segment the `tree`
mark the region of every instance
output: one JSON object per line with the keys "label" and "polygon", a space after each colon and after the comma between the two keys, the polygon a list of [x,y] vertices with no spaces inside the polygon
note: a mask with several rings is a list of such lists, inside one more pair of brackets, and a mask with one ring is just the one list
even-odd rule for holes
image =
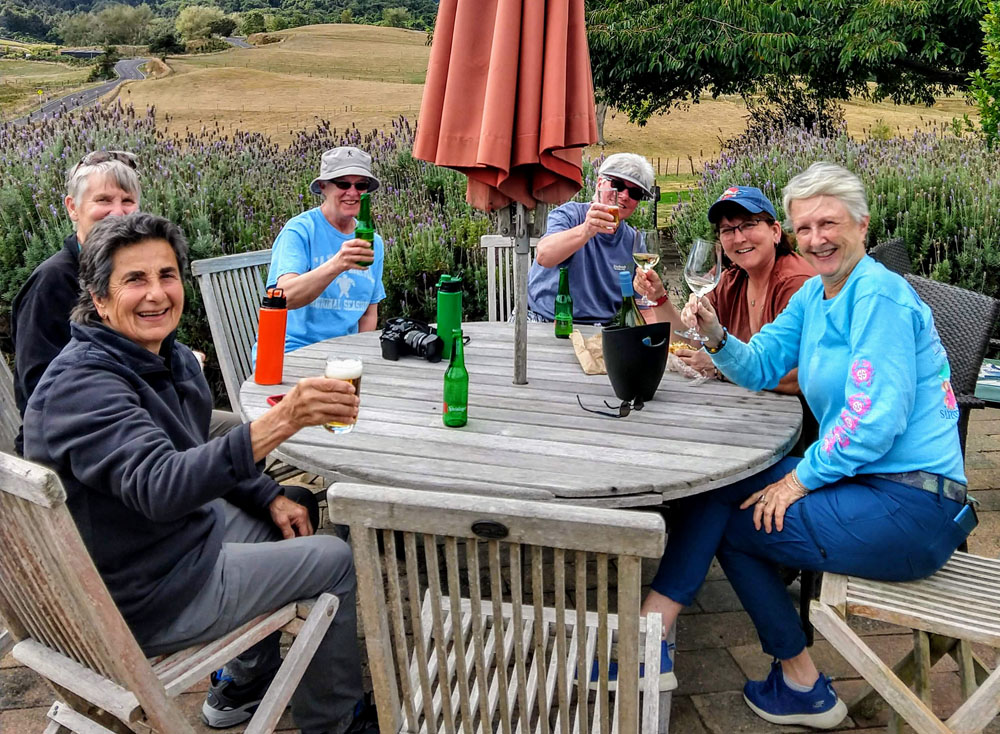
{"label": "tree", "polygon": [[340,24],[349,24],[353,23],[353,12],[348,8],[346,8],[341,11],[340,18]]}
{"label": "tree", "polygon": [[183,53],[186,49],[179,41],[175,34],[172,30],[164,29],[152,36],[149,43],[149,52],[163,59],[169,54]]}
{"label": "tree", "polygon": [[979,64],[975,54],[984,37],[979,25],[984,0],[728,0],[588,0],[588,33],[595,86],[600,98],[642,123],[651,115],[706,94],[766,95],[775,101],[795,96],[796,89],[821,110],[827,100],[842,100],[856,94],[874,100],[889,98],[898,103],[932,103],[934,95],[966,88],[970,72]]}
{"label": "tree", "polygon": [[224,37],[231,36],[235,31],[238,25],[236,20],[231,16],[223,16],[222,18],[212,21],[209,25],[210,33]]}
{"label": "tree", "polygon": [[66,14],[59,22],[56,28],[56,32],[63,44],[70,46],[81,46],[92,45],[98,42],[99,29],[97,25],[96,17],[90,13],[81,13]]}
{"label": "tree", "polygon": [[132,45],[137,45],[146,39],[147,30],[154,19],[154,13],[148,5],[144,4],[135,7],[120,3],[111,5],[105,7],[96,14],[96,23],[103,33],[102,42],[107,43],[114,43]]}
{"label": "tree", "polygon": [[971,76],[972,89],[971,94],[980,110],[980,126],[991,149],[995,148],[1000,139],[1000,0],[991,0],[988,4],[988,10],[981,24],[984,35],[982,52],[986,65],[984,69],[975,71]]}
{"label": "tree", "polygon": [[88,77],[88,81],[97,81],[117,78],[117,74],[113,68],[121,58],[117,50],[114,46],[105,46],[101,55],[96,58],[95,63]]}
{"label": "tree", "polygon": [[394,27],[403,28],[407,27],[411,19],[411,17],[408,9],[403,7],[389,7],[382,10],[382,25],[390,27]]}
{"label": "tree", "polygon": [[241,28],[242,33],[247,36],[256,33],[263,33],[266,29],[264,14],[258,10],[254,10],[244,14],[242,19]]}
{"label": "tree", "polygon": [[212,34],[212,24],[222,20],[225,16],[222,10],[213,6],[189,6],[179,12],[175,25],[176,30],[180,37],[186,41],[209,38]]}

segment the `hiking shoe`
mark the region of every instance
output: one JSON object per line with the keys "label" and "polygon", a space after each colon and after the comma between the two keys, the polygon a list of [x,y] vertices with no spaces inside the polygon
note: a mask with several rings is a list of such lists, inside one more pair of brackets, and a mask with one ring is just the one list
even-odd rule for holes
{"label": "hiking shoe", "polygon": [[228,728],[249,720],[258,707],[276,673],[265,674],[246,684],[236,685],[231,678],[220,670],[211,673],[211,685],[202,708],[202,721],[212,728]]}
{"label": "hiking shoe", "polygon": [[820,729],[831,729],[840,724],[847,715],[846,705],[837,696],[828,677],[821,674],[809,693],[794,691],[785,684],[780,661],[774,660],[768,677],[763,681],[748,681],[744,688],[744,699],[749,707],[759,716],[769,722],[782,725],[803,725]]}
{"label": "hiking shoe", "polygon": [[[673,655],[674,645],[663,640],[661,644],[661,650],[659,680],[659,690],[663,692],[673,690],[677,687],[677,681],[673,671]],[[608,691],[615,691],[617,687],[618,665],[617,661],[610,661],[608,672]],[[594,661],[589,686],[591,690],[598,690],[599,684],[599,671],[598,662]],[[639,676],[640,686],[645,677],[645,663],[639,663]]]}

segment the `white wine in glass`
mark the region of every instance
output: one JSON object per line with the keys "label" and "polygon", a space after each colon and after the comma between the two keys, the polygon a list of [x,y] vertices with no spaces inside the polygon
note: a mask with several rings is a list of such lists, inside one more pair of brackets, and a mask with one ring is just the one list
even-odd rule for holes
{"label": "white wine in glass", "polygon": [[[691,246],[684,271],[685,280],[693,293],[700,299],[715,288],[720,280],[722,267],[721,246],[717,243],[696,237]],[[683,332],[675,332],[685,338],[696,341],[704,342],[708,339],[692,327]]]}
{"label": "white wine in glass", "polygon": [[[647,272],[655,268],[660,259],[659,244],[659,232],[655,229],[637,230],[633,242],[633,259],[637,267]],[[637,303],[641,306],[650,306],[654,305],[644,294]]]}

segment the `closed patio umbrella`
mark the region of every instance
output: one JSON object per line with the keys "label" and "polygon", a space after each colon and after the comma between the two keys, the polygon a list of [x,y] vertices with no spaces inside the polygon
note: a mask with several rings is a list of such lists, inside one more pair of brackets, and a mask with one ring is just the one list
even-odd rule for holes
{"label": "closed patio umbrella", "polygon": [[583,0],[441,0],[438,13],[414,148],[415,157],[460,171],[468,177],[467,200],[477,208],[490,211],[509,205],[517,208],[510,220],[516,223],[515,285],[517,293],[517,316],[515,328],[515,383],[526,383],[526,324],[529,241],[525,213],[539,202],[563,203],[582,187],[582,148],[596,141],[594,97],[585,28]]}

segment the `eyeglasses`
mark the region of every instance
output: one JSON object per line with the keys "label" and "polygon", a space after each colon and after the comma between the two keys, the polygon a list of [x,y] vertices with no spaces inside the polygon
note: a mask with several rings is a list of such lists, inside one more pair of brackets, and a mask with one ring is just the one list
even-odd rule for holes
{"label": "eyeglasses", "polygon": [[[644,406],[644,402],[638,397],[631,401],[623,401],[617,408],[617,413],[610,412],[588,408],[584,406],[579,395],[577,395],[578,404],[585,411],[613,418],[623,418],[629,416],[633,409],[638,412],[642,410]],[[611,405],[607,401],[603,401],[606,407],[612,410],[616,410],[616,406]]]}
{"label": "eyeglasses", "polygon": [[721,240],[727,240],[731,239],[735,236],[735,232],[738,231],[745,236],[752,230],[760,224],[769,221],[764,219],[750,219],[735,227],[725,227],[718,230],[719,236]]}
{"label": "eyeglasses", "polygon": [[83,156],[76,167],[94,165],[110,161],[117,161],[122,163],[134,170],[137,170],[137,158],[135,154],[126,151],[114,150],[108,151],[93,151]]}
{"label": "eyeglasses", "polygon": [[625,181],[618,179],[608,177],[607,180],[612,189],[619,192],[626,191],[632,199],[638,201],[646,197],[646,193],[641,187],[628,185]]}
{"label": "eyeglasses", "polygon": [[353,186],[358,192],[366,192],[370,187],[370,181],[366,180],[358,182],[352,182],[334,179],[329,182],[336,186],[338,189],[346,191]]}

